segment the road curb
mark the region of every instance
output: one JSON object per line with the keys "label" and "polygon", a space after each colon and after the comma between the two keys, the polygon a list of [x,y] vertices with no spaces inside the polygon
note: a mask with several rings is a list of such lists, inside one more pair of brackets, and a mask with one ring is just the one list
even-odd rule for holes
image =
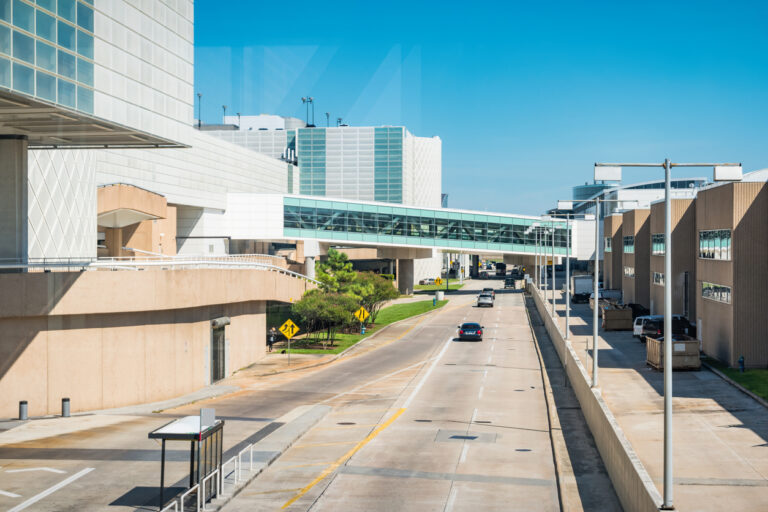
{"label": "road curb", "polygon": [[324,418],[331,410],[331,406],[319,405],[306,405],[295,408],[287,414],[275,420],[276,423],[284,423],[280,427],[253,445],[255,451],[268,454],[267,459],[254,464],[254,468],[245,480],[236,484],[231,494],[219,496],[207,505],[211,507],[205,510],[220,510],[231,501],[257,477],[270,466],[286,451],[308,431]]}
{"label": "road curb", "polygon": [[[540,365],[550,429],[550,439],[557,479],[558,495],[561,511],[566,512],[571,511],[567,497],[565,477],[566,470],[563,460],[568,460],[563,454],[561,448],[565,443],[559,418],[556,405],[554,402],[553,393],[548,373],[542,356],[538,337],[535,331],[529,307],[526,302],[525,309],[527,318]],[[573,471],[570,471],[570,477],[573,478]],[[543,321],[541,327],[544,328]],[[567,375],[563,377],[567,380]]]}
{"label": "road curb", "polygon": [[745,394],[751,397],[761,405],[766,408],[768,408],[768,402],[753,392],[747,389],[735,381],[719,370],[710,365],[702,360],[701,364],[705,367],[730,384]]}
{"label": "road curb", "polygon": [[375,338],[386,330],[403,322],[425,316],[442,310],[443,306],[426,312],[403,319],[385,326],[380,330],[374,333],[339,353],[334,355],[331,359],[300,367],[284,369],[268,373],[253,375],[253,377],[263,377],[277,375],[287,373],[318,367],[332,363],[346,355],[354,349],[362,346],[367,342]]}

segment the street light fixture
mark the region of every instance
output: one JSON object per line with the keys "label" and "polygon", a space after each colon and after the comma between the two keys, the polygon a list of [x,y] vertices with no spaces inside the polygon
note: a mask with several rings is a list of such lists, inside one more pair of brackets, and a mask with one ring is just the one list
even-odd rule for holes
{"label": "street light fixture", "polygon": [[202,124],[201,117],[201,103],[202,93],[198,92],[197,94],[198,100],[198,129],[201,129],[201,122]]}
{"label": "street light fixture", "polygon": [[[302,102],[306,105],[306,121],[307,127],[315,127],[314,120],[314,98],[309,96],[301,98]],[[312,123],[309,122],[309,107],[312,103]]]}
{"label": "street light fixture", "polygon": [[[599,314],[599,278],[600,222],[600,204],[608,202],[621,203],[633,202],[638,204],[637,200],[602,199],[598,198],[579,201],[583,203],[591,202],[595,204],[595,245],[594,250],[593,307],[593,329],[592,360],[592,388],[598,387],[598,346]],[[573,201],[558,201],[558,209],[568,210],[573,208]],[[566,316],[567,331],[569,327],[569,320],[570,314],[567,309]],[[570,305],[569,299],[567,303],[568,309]],[[566,337],[570,336],[566,333]]]}
{"label": "street light fixture", "polygon": [[663,168],[665,177],[665,252],[664,323],[664,455],[663,496],[662,510],[673,510],[673,475],[672,452],[673,448],[672,429],[672,400],[673,396],[672,383],[672,295],[671,285],[672,281],[671,212],[671,167],[713,167],[714,181],[739,181],[742,176],[742,167],[740,163],[672,163],[668,158],[662,163],[595,163],[594,172],[594,180],[621,181],[622,167]]}

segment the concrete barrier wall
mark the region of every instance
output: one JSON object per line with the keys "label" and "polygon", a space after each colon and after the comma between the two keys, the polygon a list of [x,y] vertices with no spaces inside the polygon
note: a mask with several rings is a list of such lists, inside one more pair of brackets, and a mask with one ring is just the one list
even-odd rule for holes
{"label": "concrete barrier wall", "polygon": [[563,365],[614,487],[625,511],[630,512],[645,512],[658,511],[662,503],[662,497],[600,394],[600,390],[593,390],[590,386],[591,378],[584,367],[570,344],[565,342],[563,334],[553,319],[534,285],[528,284],[528,290],[533,297],[536,307]]}

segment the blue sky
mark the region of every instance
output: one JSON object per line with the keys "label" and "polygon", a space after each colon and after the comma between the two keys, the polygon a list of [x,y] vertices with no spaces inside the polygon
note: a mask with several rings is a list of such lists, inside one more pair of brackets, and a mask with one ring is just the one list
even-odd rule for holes
{"label": "blue sky", "polygon": [[[553,206],[557,199],[570,197],[572,186],[591,180],[594,161],[733,161],[743,162],[746,171],[768,167],[768,2],[507,2],[337,1],[195,0],[195,90],[202,93],[203,122],[220,122],[223,104],[229,114],[273,113],[305,118],[301,96],[314,96],[316,124],[325,126],[325,111],[353,125],[404,125],[417,136],[440,136],[443,142],[443,191],[449,194],[450,207],[535,214]],[[625,183],[661,177],[651,170],[624,170]],[[712,176],[709,169],[676,172],[675,176]]]}

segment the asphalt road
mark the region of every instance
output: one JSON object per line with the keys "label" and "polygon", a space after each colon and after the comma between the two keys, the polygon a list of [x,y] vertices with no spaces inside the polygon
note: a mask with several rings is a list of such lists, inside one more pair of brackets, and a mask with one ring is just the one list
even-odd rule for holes
{"label": "asphalt road", "polygon": [[[240,442],[258,440],[272,429],[270,422],[300,405],[322,403],[333,406],[332,412],[235,499],[226,510],[456,510],[560,510],[540,365],[520,293],[498,293],[495,308],[475,309],[473,289],[501,285],[501,281],[475,281],[437,313],[402,323],[399,340],[376,349],[323,367],[266,378],[233,395],[158,414],[122,418],[120,422],[69,434],[0,446],[0,489],[17,497],[0,494],[0,510],[10,510],[23,499],[43,493],[65,477],[79,477],[42,498],[28,510],[56,511],[83,510],[156,510],[159,474],[159,444],[147,439],[147,433],[175,417],[196,413],[202,405],[215,408],[218,417],[226,418],[225,450],[233,451]],[[186,444],[169,446],[166,482],[183,487],[188,472]],[[486,327],[485,341],[478,343],[454,341],[457,323],[478,320]]]}

